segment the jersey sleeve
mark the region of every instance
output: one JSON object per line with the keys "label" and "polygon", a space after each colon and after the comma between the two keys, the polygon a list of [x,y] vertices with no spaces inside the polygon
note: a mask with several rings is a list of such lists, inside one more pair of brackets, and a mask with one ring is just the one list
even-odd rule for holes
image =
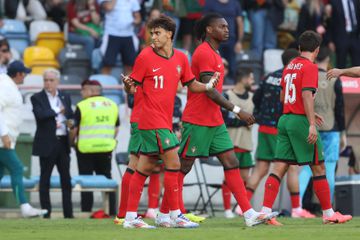
{"label": "jersey sleeve", "polygon": [[315,92],[318,86],[318,69],[316,65],[314,64],[308,64],[310,65],[306,65],[304,71],[303,70],[302,83],[302,87],[301,85],[302,90],[310,90]]}
{"label": "jersey sleeve", "polygon": [[183,67],[185,69],[183,69],[181,78],[181,82],[183,86],[190,84],[191,82],[195,80],[195,77],[191,70],[189,62],[185,55],[184,54],[183,61],[184,62]]}
{"label": "jersey sleeve", "polygon": [[195,60],[194,58],[192,62],[196,64],[200,74],[200,78],[201,77],[205,75],[210,75],[212,76],[216,71],[214,68],[212,60],[214,58],[206,51],[200,51],[196,56]]}
{"label": "jersey sleeve", "polygon": [[130,78],[133,80],[138,84],[142,84],[143,80],[144,80],[147,68],[146,59],[144,55],[145,54],[141,54],[136,58],[132,73],[130,74]]}

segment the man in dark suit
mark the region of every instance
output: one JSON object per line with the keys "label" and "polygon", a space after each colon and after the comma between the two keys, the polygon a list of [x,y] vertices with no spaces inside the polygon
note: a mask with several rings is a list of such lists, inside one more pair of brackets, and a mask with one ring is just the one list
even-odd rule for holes
{"label": "man in dark suit", "polygon": [[360,0],[331,0],[330,3],[332,7],[332,15],[329,24],[328,28],[329,48],[336,51],[336,66],[339,68],[346,68],[346,63],[347,55],[350,54],[352,65],[355,66],[360,65]]}
{"label": "man in dark suit", "polygon": [[49,192],[51,172],[56,164],[60,177],[62,192],[63,212],[65,218],[73,218],[71,195],[72,190],[70,172],[70,148],[68,136],[68,125],[73,116],[70,97],[57,89],[60,77],[60,73],[55,69],[46,69],[43,75],[44,81],[44,88],[41,92],[34,94],[31,98],[32,104],[37,126],[33,147],[33,155],[40,156],[40,199],[41,207],[48,210],[48,214],[44,216],[50,219],[51,209],[50,196]]}

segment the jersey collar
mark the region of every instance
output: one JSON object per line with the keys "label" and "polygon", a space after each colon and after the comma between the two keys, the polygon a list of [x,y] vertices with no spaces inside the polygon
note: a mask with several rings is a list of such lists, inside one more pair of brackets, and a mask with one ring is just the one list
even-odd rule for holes
{"label": "jersey collar", "polygon": [[172,52],[170,56],[168,57],[162,55],[158,53],[155,49],[156,48],[153,48],[153,52],[157,55],[168,60],[174,55],[174,48],[172,48]]}

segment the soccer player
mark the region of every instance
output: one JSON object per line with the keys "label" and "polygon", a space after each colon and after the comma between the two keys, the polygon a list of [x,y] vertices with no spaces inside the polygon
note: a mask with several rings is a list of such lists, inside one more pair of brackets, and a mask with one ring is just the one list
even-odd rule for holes
{"label": "soccer player", "polygon": [[[224,75],[224,66],[218,50],[220,44],[228,39],[229,35],[228,25],[225,19],[219,14],[212,13],[205,16],[198,22],[196,28],[197,38],[202,41],[193,54],[192,63],[192,70],[198,80],[204,83],[210,82],[215,73],[220,71],[220,81],[216,88],[201,94],[188,93],[186,106],[184,110],[182,119],[184,128],[179,153],[181,157],[181,171],[179,175],[179,200],[181,204],[182,211],[185,211],[182,199],[182,189],[184,177],[191,169],[195,158],[213,155],[217,156],[224,167],[225,180],[229,188],[237,201],[244,212],[245,220],[247,226],[252,226],[264,222],[273,215],[262,214],[254,211],[247,199],[245,187],[240,175],[239,164],[234,153],[234,148],[223,120],[220,107],[232,111],[249,125],[253,124],[255,121],[254,117],[227,100],[221,95]],[[159,218],[165,213],[160,210]]]}
{"label": "soccer player", "polygon": [[[277,131],[276,127],[283,110],[283,106],[280,97],[281,88],[280,84],[282,76],[283,68],[282,68],[266,76],[266,77],[260,84],[260,88],[255,92],[253,100],[255,105],[254,114],[259,125],[258,136],[258,143],[256,153],[256,157],[257,161],[254,169],[246,184],[248,200],[251,200],[253,194],[261,180],[268,172],[270,167],[271,162],[275,159],[275,154]],[[287,186],[290,193],[292,209],[292,217],[297,217],[312,218],[316,216],[301,208],[300,204],[298,175],[298,166],[293,165],[290,166],[288,171]],[[286,49],[282,55],[282,62],[285,67],[289,62],[300,54],[298,50],[294,49]],[[268,222],[268,224],[281,225],[274,218]]]}
{"label": "soccer player", "polygon": [[189,90],[195,92],[205,92],[215,87],[218,81],[219,73],[215,74],[206,85],[196,81],[191,71],[187,58],[185,54],[173,48],[172,42],[174,35],[176,26],[174,22],[170,17],[164,16],[153,20],[149,24],[153,47],[147,47],[140,53],[135,62],[134,69],[130,76],[124,78],[125,87],[130,92],[135,93],[135,84],[141,85],[143,93],[143,102],[138,125],[139,130],[142,142],[140,152],[140,158],[130,183],[128,204],[124,224],[124,228],[154,228],[154,226],[149,225],[137,216],[137,210],[142,190],[146,179],[152,172],[157,163],[158,159],[150,156],[159,156],[164,162],[165,167],[164,182],[164,198],[168,203],[170,210],[168,227],[172,227],[189,228],[198,227],[198,224],[190,221],[182,215],[179,209],[178,196],[178,174],[180,167],[180,161],[177,152],[179,143],[175,135],[172,131],[172,119],[175,97],[179,80],[184,85],[188,86]]}
{"label": "soccer player", "polygon": [[313,63],[318,54],[321,41],[321,36],[312,31],[306,31],[298,38],[299,46],[300,56],[292,60],[285,68],[282,75],[281,86],[282,86],[281,99],[284,105],[283,114],[279,120],[277,142],[275,157],[276,161],[265,184],[265,193],[262,212],[269,213],[272,211],[272,206],[277,196],[281,180],[288,169],[290,164],[305,165],[310,165],[313,175],[313,184],[314,190],[320,202],[323,212],[323,223],[343,223],[351,220],[352,216],[333,211],[330,199],[330,192],[328,183],[326,179],[322,153],[322,145],[316,128],[316,124],[321,125],[323,119],[314,113],[314,95],[318,86],[318,70],[317,65]]}

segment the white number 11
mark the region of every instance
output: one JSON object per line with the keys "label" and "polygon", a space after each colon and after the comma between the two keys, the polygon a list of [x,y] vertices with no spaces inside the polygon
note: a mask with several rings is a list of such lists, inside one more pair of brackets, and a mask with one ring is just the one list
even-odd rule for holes
{"label": "white number 11", "polygon": [[163,85],[164,79],[163,75],[159,75],[161,76],[154,76],[153,78],[155,82],[154,88],[156,89],[158,88],[163,89]]}

